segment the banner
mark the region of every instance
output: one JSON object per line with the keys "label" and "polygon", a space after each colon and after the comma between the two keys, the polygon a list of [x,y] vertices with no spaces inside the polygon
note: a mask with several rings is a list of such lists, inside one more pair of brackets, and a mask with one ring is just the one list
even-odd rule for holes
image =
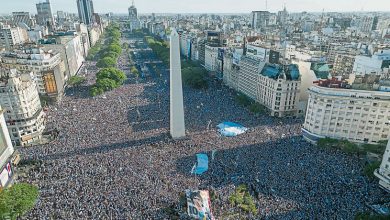
{"label": "banner", "polygon": [[280,53],[276,51],[272,50],[271,49],[269,56],[269,63],[273,64],[277,64],[279,63]]}
{"label": "banner", "polygon": [[215,219],[212,214],[211,208],[211,204],[209,194],[210,193],[206,190],[198,190],[194,191],[190,190],[186,190],[186,194],[188,210],[187,211],[189,216],[195,219],[200,220],[213,220]]}

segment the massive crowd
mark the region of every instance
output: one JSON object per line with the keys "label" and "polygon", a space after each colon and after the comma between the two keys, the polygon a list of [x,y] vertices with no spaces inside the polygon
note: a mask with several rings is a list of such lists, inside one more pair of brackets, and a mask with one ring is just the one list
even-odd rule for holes
{"label": "massive crowd", "polygon": [[[40,189],[40,198],[34,209],[27,214],[25,219],[169,219],[169,208],[178,206],[180,193],[187,189],[208,189],[215,194],[212,200],[213,214],[219,219],[229,219],[229,215],[241,212],[229,204],[228,198],[239,184],[247,184],[259,210],[257,218],[286,219],[351,219],[357,212],[365,210],[365,203],[376,201],[384,196],[375,183],[371,183],[361,174],[362,166],[357,158],[333,151],[319,149],[304,142],[300,136],[301,119],[277,119],[266,116],[255,117],[242,107],[236,104],[232,91],[213,82],[208,90],[184,89],[184,97],[187,138],[179,141],[169,139],[169,77],[166,73],[161,77],[148,77],[137,80],[129,75],[127,54],[120,57],[118,66],[126,71],[130,77],[124,86],[95,98],[88,97],[88,85],[92,85],[97,70],[93,62],[85,63],[87,81],[86,86],[69,89],[62,102],[50,108],[48,112],[48,124],[58,129],[58,138],[49,144],[21,150],[24,158],[44,161],[40,167],[21,179],[38,185]],[[216,125],[224,121],[237,122],[249,128],[248,133],[232,138],[225,138],[218,135]],[[189,173],[196,161],[195,153],[207,153],[210,157],[209,170],[202,176],[194,176]],[[245,219],[252,217],[241,213]]]}

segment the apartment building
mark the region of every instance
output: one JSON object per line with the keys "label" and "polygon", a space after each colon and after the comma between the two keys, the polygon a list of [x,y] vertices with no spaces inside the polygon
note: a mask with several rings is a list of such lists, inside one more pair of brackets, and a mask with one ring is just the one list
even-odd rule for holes
{"label": "apartment building", "polygon": [[37,84],[38,92],[42,95],[47,96],[57,102],[63,96],[65,81],[65,77],[63,69],[63,65],[60,53],[55,52],[51,51],[45,52],[40,48],[29,48],[22,50],[15,50],[12,52],[7,52],[0,55],[1,57],[0,67],[6,69],[16,69],[24,73],[26,72],[28,73],[33,72],[34,76],[35,83]]}
{"label": "apartment building", "polygon": [[28,35],[26,30],[19,27],[14,27],[6,26],[2,28],[0,28],[0,49],[3,48],[9,50],[28,41]]}
{"label": "apartment building", "polygon": [[309,90],[309,98],[305,121],[302,129],[304,138],[310,142],[316,143],[318,139],[328,137],[338,139],[345,139],[353,142],[364,143],[376,143],[383,140],[388,140],[390,136],[390,92],[375,91],[357,90],[347,89],[343,86],[344,82],[338,82],[334,81],[329,84],[319,85],[312,86]]}
{"label": "apartment building", "polygon": [[43,131],[45,127],[45,114],[43,111],[39,97],[37,86],[32,79],[33,74],[23,74],[15,69],[7,70],[2,69],[0,73],[1,74],[0,87],[0,104],[4,109],[4,115],[10,136],[12,141],[15,146],[26,146],[41,139]]}
{"label": "apartment building", "polygon": [[238,77],[238,91],[244,94],[254,100],[256,100],[257,96],[257,94],[258,78],[260,73],[264,67],[266,63],[257,59],[252,58],[254,57],[243,56],[240,62],[240,69]]}
{"label": "apartment building", "polygon": [[269,111],[271,116],[280,117],[296,117],[298,114],[298,106],[301,82],[300,81],[300,75],[299,70],[297,65],[284,65],[266,64],[258,76],[257,83],[258,81],[257,90],[256,101],[261,104],[265,106]]}

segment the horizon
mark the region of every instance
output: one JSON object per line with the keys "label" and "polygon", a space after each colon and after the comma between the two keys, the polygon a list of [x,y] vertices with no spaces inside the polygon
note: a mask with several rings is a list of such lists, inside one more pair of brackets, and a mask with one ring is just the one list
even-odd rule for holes
{"label": "horizon", "polygon": [[[135,4],[139,14],[149,14],[153,13],[160,14],[248,14],[252,11],[257,10],[266,10],[272,12],[281,11],[285,4],[288,12],[295,13],[307,12],[312,13],[320,13],[323,11],[329,13],[356,13],[360,12],[364,13],[373,12],[385,13],[390,11],[384,11],[382,10],[390,8],[390,1],[378,0],[350,0],[342,1],[330,0],[326,2],[315,0],[292,0],[287,3],[283,0],[268,1],[261,2],[254,0],[242,0],[238,6],[234,0],[213,0],[215,1],[199,0],[195,3],[188,0],[179,1],[175,0],[166,0],[163,2],[159,2],[151,0],[144,0],[142,1],[136,1]],[[102,14],[111,12],[115,14],[127,14],[127,9],[132,5],[131,1],[111,0],[108,8],[105,0],[93,0],[94,4],[95,12]],[[40,1],[22,0],[8,3],[0,9],[0,14],[5,15],[9,15],[13,12],[22,11],[30,12],[32,14],[36,14],[36,4]],[[68,1],[62,0],[51,0],[53,12],[62,11],[72,13],[77,13],[77,5],[75,0]]]}

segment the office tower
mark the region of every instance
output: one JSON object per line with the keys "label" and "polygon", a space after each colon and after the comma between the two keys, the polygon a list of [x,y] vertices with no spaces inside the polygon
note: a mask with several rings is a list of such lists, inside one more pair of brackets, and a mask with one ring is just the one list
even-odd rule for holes
{"label": "office tower", "polygon": [[251,15],[251,19],[252,27],[253,29],[258,30],[267,26],[268,26],[269,21],[270,17],[270,12],[266,11],[252,11]]}
{"label": "office tower", "polygon": [[138,18],[137,8],[136,8],[133,0],[132,4],[133,5],[128,8],[128,9],[130,24],[130,28],[131,30],[135,30],[140,28],[140,22]]}
{"label": "office tower", "polygon": [[35,25],[35,21],[32,18],[29,12],[12,12],[13,22],[16,25],[20,24],[18,23],[23,23],[27,25],[30,28],[34,26]]}
{"label": "office tower", "polygon": [[77,0],[78,11],[80,20],[81,22],[86,24],[87,25],[93,24],[93,17],[94,11],[93,4],[92,0]]}
{"label": "office tower", "polygon": [[37,23],[40,25],[52,27],[54,27],[55,24],[54,19],[52,12],[50,1],[51,0],[45,0],[47,1],[36,4],[37,12]]}
{"label": "office tower", "polygon": [[177,139],[185,137],[185,125],[184,116],[183,95],[182,86],[181,67],[179,41],[179,36],[175,29],[173,30],[170,36],[170,132],[173,139]]}

